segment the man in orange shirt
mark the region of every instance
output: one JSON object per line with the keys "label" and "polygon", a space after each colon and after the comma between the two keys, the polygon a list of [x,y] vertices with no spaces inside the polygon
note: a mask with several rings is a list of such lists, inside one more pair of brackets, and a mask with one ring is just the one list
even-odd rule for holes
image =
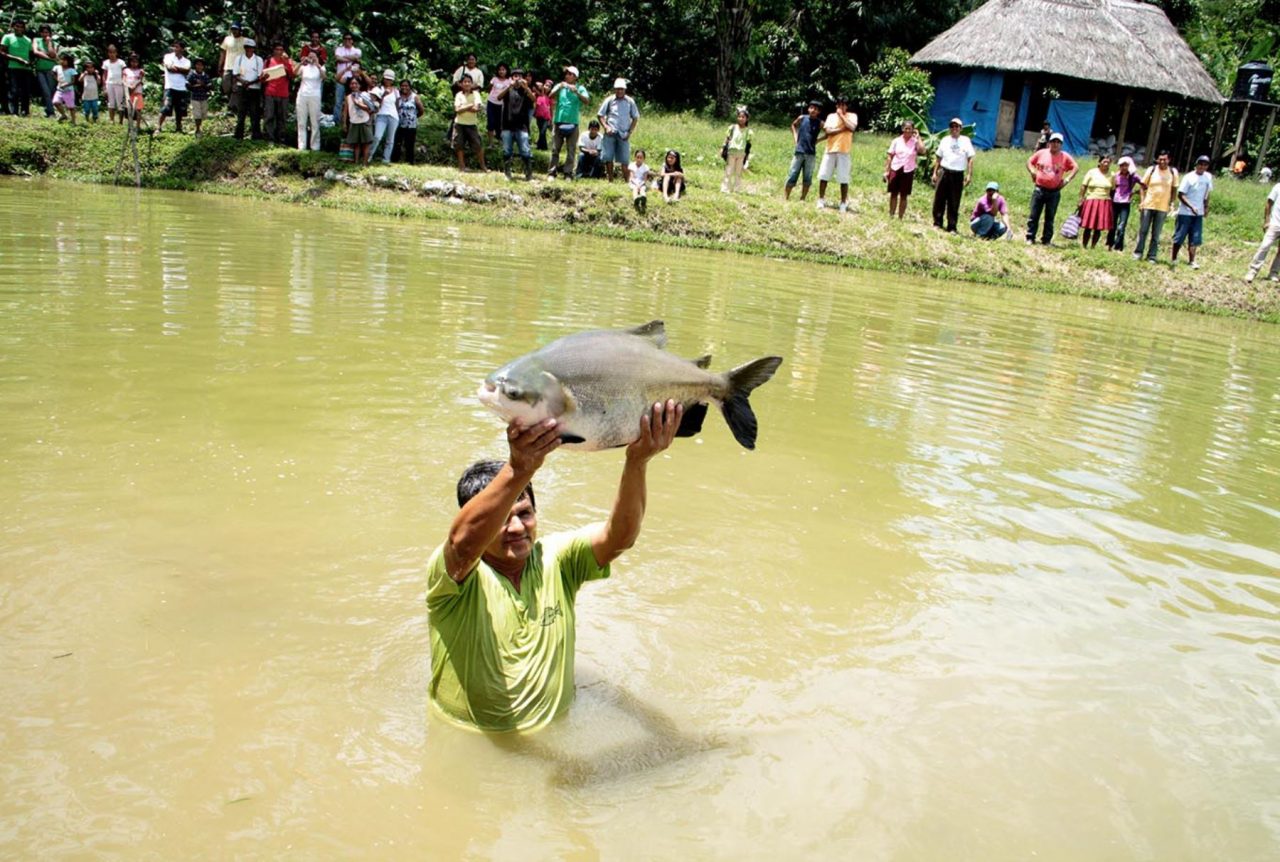
{"label": "man in orange shirt", "polygon": [[851,146],[858,122],[857,115],[849,111],[847,100],[843,95],[836,99],[836,110],[826,118],[818,139],[826,139],[826,149],[818,171],[819,185],[817,209],[822,210],[826,207],[825,196],[828,183],[834,177],[840,184],[841,193],[840,212],[846,212],[850,170]]}

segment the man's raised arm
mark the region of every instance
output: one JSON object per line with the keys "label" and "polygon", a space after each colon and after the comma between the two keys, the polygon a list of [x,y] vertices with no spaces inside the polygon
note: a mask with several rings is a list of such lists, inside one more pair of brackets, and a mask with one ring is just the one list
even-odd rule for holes
{"label": "man's raised arm", "polygon": [[511,456],[492,482],[465,504],[452,522],[444,553],[447,573],[456,583],[463,581],[510,518],[512,508],[530,483],[534,474],[548,454],[561,444],[554,419],[549,419],[526,429],[513,422],[508,427],[507,434]]}
{"label": "man's raised arm", "polygon": [[646,464],[652,457],[670,446],[680,425],[683,414],[683,406],[669,399],[665,405],[658,403],[640,420],[641,433],[639,438],[627,447],[625,464],[616,499],[608,521],[599,527],[590,540],[594,556],[599,567],[606,566],[632,546],[638,537],[645,512],[647,498],[646,481]]}

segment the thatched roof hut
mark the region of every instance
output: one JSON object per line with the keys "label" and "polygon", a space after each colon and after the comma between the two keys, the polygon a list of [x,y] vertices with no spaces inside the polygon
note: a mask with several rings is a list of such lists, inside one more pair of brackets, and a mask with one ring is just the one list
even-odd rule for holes
{"label": "thatched roof hut", "polygon": [[[987,96],[990,102],[993,72],[1000,79],[998,100],[1011,98],[1007,78],[1069,91],[1076,102],[1093,101],[1119,95],[1127,101],[1133,97],[1150,101],[1166,98],[1217,105],[1224,101],[1211,77],[1159,7],[1135,0],[990,0],[916,53],[911,62],[935,68],[936,73],[959,81],[985,71],[976,94],[969,89],[959,94],[959,103],[944,107],[943,114]],[[1038,130],[1042,117],[1020,117]],[[1017,123],[1011,143],[1021,145]]]}

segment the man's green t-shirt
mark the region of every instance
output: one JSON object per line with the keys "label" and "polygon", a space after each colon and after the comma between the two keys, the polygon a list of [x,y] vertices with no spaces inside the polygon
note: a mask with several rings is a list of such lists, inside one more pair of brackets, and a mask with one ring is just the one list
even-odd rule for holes
{"label": "man's green t-shirt", "polygon": [[580,123],[581,96],[590,97],[584,86],[580,85],[571,86],[563,84],[557,94],[557,101],[553,120],[554,124],[572,124],[576,125]]}
{"label": "man's green t-shirt", "polygon": [[25,35],[19,36],[14,33],[7,33],[0,40],[10,58],[8,62],[8,69],[30,69],[27,64],[14,59],[15,57],[30,61],[33,41]]}
{"label": "man's green t-shirt", "polygon": [[519,594],[508,580],[481,560],[461,585],[448,576],[442,544],[428,562],[427,593],[432,669],[430,698],[445,715],[461,723],[488,731],[527,730],[545,725],[570,705],[574,697],[575,597],[583,582],[609,577],[609,566],[598,566],[589,541],[590,527],[571,532],[555,534],[536,542],[523,570]]}

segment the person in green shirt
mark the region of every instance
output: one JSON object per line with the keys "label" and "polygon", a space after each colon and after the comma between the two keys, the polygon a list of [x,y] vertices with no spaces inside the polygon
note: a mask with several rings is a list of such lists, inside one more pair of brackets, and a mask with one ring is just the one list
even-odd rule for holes
{"label": "person in green shirt", "polygon": [[51,118],[55,115],[54,102],[54,95],[56,91],[56,68],[58,64],[59,49],[52,37],[52,31],[50,25],[40,25],[38,37],[32,42],[33,66],[34,78],[42,98],[46,117]]}
{"label": "person in green shirt", "polygon": [[[554,105],[552,120],[553,124],[552,149],[548,177],[554,178],[558,171],[566,180],[572,180],[574,176],[573,166],[580,132],[580,114],[581,106],[589,103],[589,94],[586,87],[578,84],[578,70],[574,65],[565,66],[563,81],[555,85],[548,94]],[[562,145],[565,151],[564,164],[560,166],[560,156]]]}
{"label": "person in green shirt", "polygon": [[21,116],[29,115],[30,96],[32,79],[31,68],[32,41],[25,33],[25,20],[15,19],[12,24],[12,31],[0,39],[0,51],[6,58],[8,105],[9,113]]}
{"label": "person in green shirt", "polygon": [[524,731],[542,727],[568,708],[574,696],[575,598],[583,583],[610,577],[610,564],[637,541],[646,506],[646,463],[670,445],[684,413],[679,404],[659,402],[640,422],[640,437],[626,448],[624,468],[609,520],[539,540],[532,478],[545,459],[561,443],[554,418],[525,428],[515,422],[508,426],[509,461],[482,461],[470,466],[458,482],[459,513],[452,522],[446,541],[434,551],[428,563],[427,596],[432,671],[429,691],[432,704],[446,717],[465,726],[486,731]]}

